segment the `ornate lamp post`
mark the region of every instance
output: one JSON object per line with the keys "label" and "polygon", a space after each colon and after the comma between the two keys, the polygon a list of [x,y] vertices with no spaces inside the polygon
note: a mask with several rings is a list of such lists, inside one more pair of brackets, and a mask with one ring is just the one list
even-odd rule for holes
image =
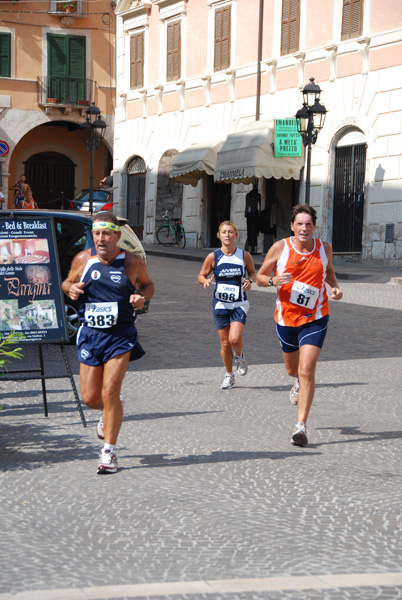
{"label": "ornate lamp post", "polygon": [[303,106],[296,114],[299,132],[302,137],[304,146],[307,147],[307,158],[305,204],[310,204],[310,192],[311,150],[311,146],[315,144],[317,140],[318,134],[323,127],[327,110],[320,102],[321,89],[318,85],[314,83],[314,78],[310,78],[310,83],[305,86],[303,90]]}
{"label": "ornate lamp post", "polygon": [[93,212],[93,182],[94,160],[94,154],[105,134],[106,124],[100,116],[100,109],[93,103],[86,111],[86,121],[80,126],[82,138],[86,146],[86,148],[90,153],[90,191],[89,204],[91,217]]}

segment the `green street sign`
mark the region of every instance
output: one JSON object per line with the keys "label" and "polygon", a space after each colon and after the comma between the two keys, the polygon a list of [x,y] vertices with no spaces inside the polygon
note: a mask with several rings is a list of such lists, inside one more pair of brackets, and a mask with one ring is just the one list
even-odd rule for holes
{"label": "green street sign", "polygon": [[302,155],[302,142],[300,133],[298,132],[296,119],[275,119],[275,157],[298,156],[298,157]]}

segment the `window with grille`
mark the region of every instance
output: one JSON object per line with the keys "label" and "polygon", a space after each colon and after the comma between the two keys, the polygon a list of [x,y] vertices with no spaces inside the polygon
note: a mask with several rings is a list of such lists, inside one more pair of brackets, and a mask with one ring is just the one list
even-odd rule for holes
{"label": "window with grille", "polygon": [[345,40],[357,37],[362,34],[363,6],[363,0],[343,0],[342,26],[341,35],[341,39]]}
{"label": "window with grille", "polygon": [[300,0],[283,0],[282,5],[281,37],[281,55],[284,55],[297,52],[299,48],[300,6]]}
{"label": "window with grille", "polygon": [[214,72],[230,68],[230,62],[231,58],[230,54],[231,34],[231,7],[226,7],[216,10],[215,15],[214,53]]}
{"label": "window with grille", "polygon": [[130,38],[130,89],[133,89],[143,87],[144,79],[144,32],[133,34]]}
{"label": "window with grille", "polygon": [[6,33],[0,32],[0,77],[11,77],[11,33]]}
{"label": "window with grille", "polygon": [[181,75],[181,36],[180,21],[167,24],[167,58],[166,81],[173,81],[179,79]]}

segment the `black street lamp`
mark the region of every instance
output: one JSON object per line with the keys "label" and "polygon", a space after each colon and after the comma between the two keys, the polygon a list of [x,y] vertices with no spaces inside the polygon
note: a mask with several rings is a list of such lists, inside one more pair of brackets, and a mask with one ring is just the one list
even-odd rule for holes
{"label": "black street lamp", "polygon": [[296,114],[298,130],[302,137],[304,146],[307,147],[307,158],[305,203],[310,204],[310,192],[311,150],[311,146],[315,144],[317,140],[318,134],[323,127],[327,110],[320,102],[320,96],[321,90],[319,86],[314,83],[314,78],[310,78],[310,83],[305,86],[302,92],[304,101],[302,107]]}
{"label": "black street lamp", "polygon": [[100,115],[100,109],[93,103],[86,111],[86,121],[80,126],[82,138],[86,146],[86,148],[90,153],[90,191],[89,204],[91,217],[93,212],[93,182],[94,160],[94,154],[105,134],[106,124],[102,119]]}

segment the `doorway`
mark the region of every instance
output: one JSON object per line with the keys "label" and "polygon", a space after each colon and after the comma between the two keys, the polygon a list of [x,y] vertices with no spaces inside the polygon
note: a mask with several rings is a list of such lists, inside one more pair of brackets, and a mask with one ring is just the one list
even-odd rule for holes
{"label": "doorway", "polygon": [[144,160],[140,157],[137,156],[131,160],[127,167],[127,218],[130,226],[136,234],[139,239],[143,240],[144,221],[146,170],[146,166]]}
{"label": "doorway", "polygon": [[25,173],[28,183],[32,190],[34,199],[37,203],[39,208],[48,209],[62,209],[68,207],[68,200],[74,199],[75,181],[75,166],[72,160],[63,154],[55,152],[43,152],[31,156],[25,163]]}
{"label": "doorway", "polygon": [[207,247],[218,247],[218,239],[216,235],[218,231],[220,223],[226,220],[230,220],[231,212],[231,184],[221,183],[215,183],[212,175],[207,178],[208,218],[208,224],[206,240],[207,244]]}
{"label": "doorway", "polygon": [[354,145],[338,145],[335,150],[335,169],[333,211],[333,223],[332,244],[334,252],[345,253],[362,252],[363,219],[364,209],[364,188],[366,153],[366,143]]}
{"label": "doorway", "polygon": [[264,236],[263,245],[264,254],[277,241],[292,234],[290,226],[291,210],[298,203],[300,186],[300,181],[293,179],[280,179],[270,178],[265,180],[265,207],[261,212],[262,227]]}

